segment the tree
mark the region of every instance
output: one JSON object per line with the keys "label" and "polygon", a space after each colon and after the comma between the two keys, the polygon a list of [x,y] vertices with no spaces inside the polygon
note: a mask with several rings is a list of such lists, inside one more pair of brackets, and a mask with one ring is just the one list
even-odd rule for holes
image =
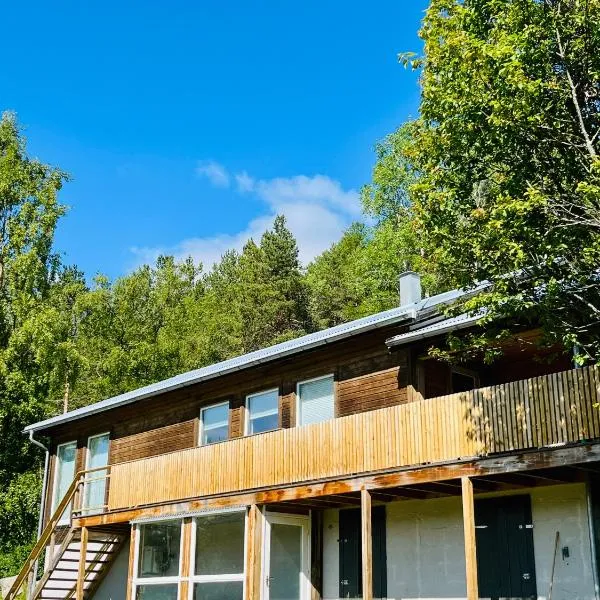
{"label": "tree", "polygon": [[600,3],[587,0],[432,0],[421,29],[424,46],[423,57],[401,56],[402,61],[422,69],[420,117],[413,126],[411,140],[402,153],[419,177],[409,186],[421,240],[430,259],[452,275],[458,285],[471,287],[483,279],[494,285],[459,309],[474,311],[485,307],[485,322],[541,323],[548,342],[560,341],[568,347],[577,345],[583,358],[600,359],[600,296],[598,282],[600,188],[598,150],[600,123]]}
{"label": "tree", "polygon": [[[58,272],[59,261],[52,249],[55,227],[64,210],[56,197],[66,177],[64,173],[28,156],[24,140],[14,115],[6,112],[0,120],[0,432],[0,525],[0,550],[4,556],[0,569],[10,568],[14,558],[22,555],[33,538],[34,523],[37,519],[36,503],[28,500],[39,497],[40,452],[25,439],[21,431],[26,424],[45,418],[52,411],[47,401],[52,383],[44,356],[53,329],[47,321],[37,320],[37,331],[32,335],[32,323],[43,308]],[[27,497],[28,501],[16,506],[15,496]],[[17,524],[24,526],[17,536],[13,535]]]}

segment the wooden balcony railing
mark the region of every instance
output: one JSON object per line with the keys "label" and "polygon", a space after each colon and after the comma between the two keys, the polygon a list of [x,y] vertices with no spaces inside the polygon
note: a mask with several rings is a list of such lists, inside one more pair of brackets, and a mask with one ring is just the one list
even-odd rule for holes
{"label": "wooden balcony railing", "polygon": [[600,371],[595,366],[578,369],[367,412],[312,425],[282,430],[141,460],[112,465],[108,502],[109,510],[230,492],[281,485],[429,463],[434,463],[509,451],[539,448],[600,438],[600,413],[596,405],[600,400]]}

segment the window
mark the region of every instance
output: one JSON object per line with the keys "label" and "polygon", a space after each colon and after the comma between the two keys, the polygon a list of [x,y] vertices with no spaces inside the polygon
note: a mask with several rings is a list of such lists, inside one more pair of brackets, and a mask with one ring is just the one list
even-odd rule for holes
{"label": "window", "polygon": [[333,374],[299,383],[297,388],[298,406],[297,412],[298,416],[297,421],[298,425],[305,425],[313,423],[317,423],[334,418],[334,379]]}
{"label": "window", "polygon": [[223,441],[228,439],[229,435],[229,403],[221,403],[221,404],[210,406],[202,409],[200,419],[200,445],[205,445]]}
{"label": "window", "polygon": [[478,387],[478,378],[476,372],[453,366],[451,374],[451,392],[453,393],[470,391]]}
{"label": "window", "polygon": [[222,513],[198,517],[195,521],[196,534],[195,539],[194,571],[193,580],[193,600],[243,600],[244,561],[245,512],[240,512]]}
{"label": "window", "polygon": [[145,524],[138,526],[138,541],[135,578],[135,600],[177,600],[180,577],[181,549],[181,520],[163,521]]}
{"label": "window", "polygon": [[[105,498],[107,470],[94,470],[93,472],[86,475],[86,480],[84,498],[84,509],[88,514],[94,512],[101,512],[105,505]],[[96,469],[108,465],[110,435],[107,433],[98,435],[91,436],[88,441],[86,465],[86,469]]]}
{"label": "window", "polygon": [[182,547],[182,520],[162,521],[138,525],[138,529],[134,585],[135,589],[133,597],[137,600],[178,600],[178,590],[183,577],[180,566],[183,562],[182,552],[187,552],[186,557],[190,570],[188,578],[191,596],[182,600],[243,600],[245,557],[245,509],[225,512],[206,514],[193,519],[191,544],[189,548]]}
{"label": "window", "polygon": [[181,521],[170,521],[141,525],[140,530],[140,553],[138,559],[138,578],[179,576],[181,531]]}
{"label": "window", "polygon": [[273,430],[278,428],[279,420],[278,408],[279,400],[279,391],[275,389],[251,395],[247,397],[247,419],[246,434],[253,434]]}
{"label": "window", "polygon": [[[54,512],[64,497],[70,486],[74,478],[77,449],[77,442],[73,441],[68,443],[57,445],[56,458],[55,476],[52,505],[52,512]],[[70,518],[70,504],[63,514],[60,519],[61,524],[68,522]]]}

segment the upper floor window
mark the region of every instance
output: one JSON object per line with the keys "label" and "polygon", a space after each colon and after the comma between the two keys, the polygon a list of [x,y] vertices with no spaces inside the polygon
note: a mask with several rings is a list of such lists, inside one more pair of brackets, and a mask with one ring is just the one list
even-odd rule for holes
{"label": "upper floor window", "polygon": [[229,403],[225,402],[201,409],[200,424],[200,445],[205,445],[223,441],[228,439],[229,435]]}
{"label": "upper floor window", "polygon": [[279,393],[278,389],[275,389],[247,396],[246,406],[247,410],[246,434],[254,434],[277,429],[279,424]]}
{"label": "upper floor window", "polygon": [[298,400],[297,405],[297,421],[298,425],[305,425],[329,420],[334,418],[334,379],[333,375],[330,375],[313,379],[298,384],[297,393]]}

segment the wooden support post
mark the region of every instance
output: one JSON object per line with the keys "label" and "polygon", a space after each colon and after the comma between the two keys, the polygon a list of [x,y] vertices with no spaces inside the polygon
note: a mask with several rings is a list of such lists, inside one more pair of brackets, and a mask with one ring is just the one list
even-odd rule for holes
{"label": "wooden support post", "polygon": [[191,563],[192,541],[192,518],[188,518],[183,519],[182,530],[182,544],[181,549],[182,553],[181,562],[181,577],[182,577],[179,588],[179,598],[186,600],[189,596],[189,588],[190,584],[189,579],[191,575]]}
{"label": "wooden support post", "polygon": [[363,600],[372,600],[373,596],[372,556],[372,532],[371,495],[369,491],[363,488],[361,491],[361,527],[362,549],[362,596]]}
{"label": "wooden support post", "polygon": [[75,600],[84,600],[85,582],[87,559],[88,529],[86,526],[81,528],[80,551],[79,562],[77,579]]}
{"label": "wooden support post", "polygon": [[138,534],[138,529],[136,525],[132,525],[130,538],[129,559],[128,572],[127,585],[126,600],[133,600],[134,588],[133,582],[135,575],[134,568],[135,570],[135,559]]}
{"label": "wooden support post", "polygon": [[466,572],[467,600],[478,600],[479,596],[478,591],[478,580],[476,550],[475,523],[473,485],[470,477],[461,477],[462,489],[462,495],[463,517]]}
{"label": "wooden support post", "polygon": [[248,509],[246,520],[246,545],[245,568],[245,586],[244,600],[258,600],[261,596],[261,578],[263,534],[264,528],[263,516],[258,505],[252,504]]}

